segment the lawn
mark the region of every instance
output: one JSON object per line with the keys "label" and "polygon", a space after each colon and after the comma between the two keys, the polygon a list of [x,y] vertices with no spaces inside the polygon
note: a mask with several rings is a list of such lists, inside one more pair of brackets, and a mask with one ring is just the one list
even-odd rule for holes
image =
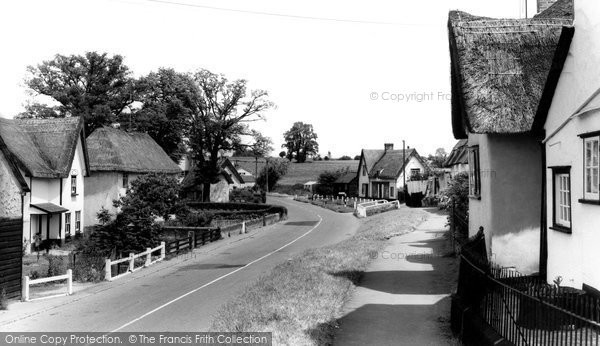
{"label": "lawn", "polygon": [[277,183],[280,185],[286,185],[303,184],[309,181],[317,181],[320,174],[326,171],[335,171],[339,169],[343,169],[348,168],[352,171],[357,171],[359,161],[351,160],[344,161],[332,160],[327,161],[311,161],[303,163],[290,163],[287,174]]}
{"label": "lawn", "polygon": [[273,332],[273,344],[289,344],[316,345],[331,344],[337,321],[341,316],[342,307],[349,299],[355,286],[370,260],[369,253],[382,250],[390,236],[409,232],[426,218],[426,213],[417,209],[403,208],[361,220],[359,231],[351,238],[335,245],[308,250],[301,255],[275,267],[271,272],[249,286],[241,296],[222,307],[215,315],[211,329],[215,331],[260,331]]}

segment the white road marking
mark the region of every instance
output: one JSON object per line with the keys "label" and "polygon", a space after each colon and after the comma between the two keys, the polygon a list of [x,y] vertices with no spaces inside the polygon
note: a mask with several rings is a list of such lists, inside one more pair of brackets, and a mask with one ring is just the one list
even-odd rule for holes
{"label": "white road marking", "polygon": [[254,260],[243,266],[233,271],[219,277],[209,282],[186,293],[138,317],[111,331],[109,334],[117,332],[168,306],[196,292],[217,282],[246,268],[251,265],[256,263],[291,245],[302,238],[308,235],[320,225],[323,219],[318,213],[319,220],[317,224],[312,228],[308,231],[297,238],[275,250],[259,258]]}

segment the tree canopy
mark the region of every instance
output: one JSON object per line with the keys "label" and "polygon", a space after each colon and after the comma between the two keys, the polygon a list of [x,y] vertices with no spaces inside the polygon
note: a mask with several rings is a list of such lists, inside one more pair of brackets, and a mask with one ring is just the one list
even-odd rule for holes
{"label": "tree canopy", "polygon": [[299,164],[305,162],[308,156],[315,155],[318,153],[318,149],[317,134],[315,133],[312,125],[301,122],[295,122],[290,130],[289,130],[284,133],[284,142],[286,143],[281,146],[287,149],[287,157],[290,161],[295,158]]}

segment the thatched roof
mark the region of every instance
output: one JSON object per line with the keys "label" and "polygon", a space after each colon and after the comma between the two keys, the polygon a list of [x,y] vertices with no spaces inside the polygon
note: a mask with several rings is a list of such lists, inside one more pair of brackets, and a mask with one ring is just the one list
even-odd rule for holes
{"label": "thatched roof", "polygon": [[181,169],[151,137],[147,133],[131,132],[126,132],[122,130],[109,127],[103,127],[95,130],[87,139],[87,143],[90,160],[90,167],[92,171],[107,171],[137,173],[158,173],[173,174],[180,173]]}
{"label": "thatched roof", "polygon": [[452,99],[452,122],[454,135],[457,139],[466,138],[466,131],[473,133],[482,133],[509,134],[530,132],[554,58],[563,27],[572,25],[572,21],[567,19],[495,19],[476,17],[464,12],[452,11],[449,16],[449,35],[451,59]]}
{"label": "thatched roof", "polygon": [[0,118],[0,134],[8,150],[19,167],[28,176],[44,178],[63,178],[69,176],[78,141],[81,138],[86,168],[86,173],[89,172],[86,147],[83,130],[83,119],[76,117],[48,119],[8,119]]}
{"label": "thatched roof", "polygon": [[468,164],[468,156],[467,149],[468,139],[460,139],[453,148],[451,152],[448,156],[444,163],[444,167],[450,167],[459,164]]}
{"label": "thatched roof", "polygon": [[[234,184],[232,173],[241,184],[245,184],[245,179],[239,174],[230,160],[226,157],[221,157],[218,162],[218,165],[220,169],[219,174],[221,176],[230,184]],[[191,189],[196,187],[199,183],[197,175],[197,170],[193,166],[189,173],[184,177],[181,183],[182,189]],[[229,168],[230,173],[224,169]]]}
{"label": "thatched roof", "polygon": [[[410,161],[411,157],[415,157],[427,168],[428,166],[419,155],[415,149],[397,150],[386,150],[382,149],[378,150],[370,149],[363,149],[361,155],[361,161],[364,159],[366,163],[369,178],[390,179],[395,179],[399,177],[405,165]],[[403,163],[403,156],[405,160]]]}
{"label": "thatched roof", "polygon": [[574,7],[573,0],[558,0],[553,4],[545,10],[538,14],[533,17],[535,18],[563,18],[574,19]]}
{"label": "thatched roof", "polygon": [[342,175],[333,183],[338,184],[348,184],[352,183],[352,181],[358,178],[357,172],[349,172],[347,173]]}

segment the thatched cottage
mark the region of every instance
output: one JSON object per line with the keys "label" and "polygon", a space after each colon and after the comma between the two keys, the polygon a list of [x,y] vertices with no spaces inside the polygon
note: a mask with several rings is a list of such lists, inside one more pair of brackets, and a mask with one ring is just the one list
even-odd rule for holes
{"label": "thatched cottage", "polygon": [[547,244],[547,279],[549,283],[559,279],[562,285],[584,290],[596,296],[600,295],[600,258],[597,247],[600,242],[600,114],[600,20],[600,2],[592,0],[575,0],[574,5],[574,28],[567,27],[563,29],[564,38],[554,61],[557,71],[562,71],[556,87],[548,95],[548,111],[537,115],[536,122],[542,125],[545,131],[544,145],[545,165],[544,203],[545,207],[543,230],[546,234]]}
{"label": "thatched cottage", "polygon": [[[217,182],[210,185],[210,193],[209,197],[211,202],[229,202],[229,195],[232,189],[245,187],[245,183],[244,178],[240,175],[238,171],[227,157],[221,157],[218,162],[219,172]],[[195,169],[193,167],[183,180],[181,184],[184,195],[188,200],[205,201],[204,185],[198,180]]]}
{"label": "thatched cottage", "polygon": [[47,247],[54,243],[61,243],[73,236],[83,232],[84,223],[82,219],[82,212],[84,208],[84,179],[89,173],[88,159],[83,128],[83,119],[76,117],[55,119],[29,119],[17,120],[0,118],[0,138],[2,139],[3,155],[16,180],[22,195],[22,205],[16,198],[15,186],[3,178],[3,186],[12,194],[2,197],[10,200],[10,214],[15,214],[16,209],[20,209],[23,221],[23,240],[26,244],[26,251],[30,251],[38,239],[40,247]]}
{"label": "thatched cottage", "polygon": [[398,150],[394,150],[394,145],[390,143],[386,143],[383,149],[362,149],[358,170],[358,196],[367,198],[398,199],[398,193],[403,191],[405,171],[406,173],[406,182],[413,176],[420,176],[428,171],[428,166],[415,149]]}
{"label": "thatched cottage", "polygon": [[448,156],[444,162],[443,166],[450,169],[450,176],[452,177],[459,173],[468,172],[468,139],[461,139],[456,143],[451,152]]}
{"label": "thatched cottage", "polygon": [[469,189],[469,227],[471,236],[482,226],[484,230],[488,257],[503,266],[513,266],[525,273],[537,272],[540,267],[540,236],[542,212],[541,194],[544,169],[541,141],[544,137],[543,128],[534,122],[534,117],[546,107],[541,101],[555,82],[556,69],[552,62],[564,37],[563,27],[571,25],[571,20],[563,18],[501,19],[476,17],[464,12],[452,11],[449,16],[449,35],[451,62],[452,113],[452,125],[455,139],[468,139]]}
{"label": "thatched cottage", "polygon": [[147,133],[127,132],[113,127],[103,127],[95,130],[87,139],[91,174],[85,181],[86,193],[85,198],[86,202],[84,220],[89,226],[98,224],[97,214],[103,207],[113,214],[118,211],[113,206],[113,201],[118,199],[125,194],[130,183],[142,175],[150,173],[162,173],[177,176],[181,174],[181,169],[155,141]]}

